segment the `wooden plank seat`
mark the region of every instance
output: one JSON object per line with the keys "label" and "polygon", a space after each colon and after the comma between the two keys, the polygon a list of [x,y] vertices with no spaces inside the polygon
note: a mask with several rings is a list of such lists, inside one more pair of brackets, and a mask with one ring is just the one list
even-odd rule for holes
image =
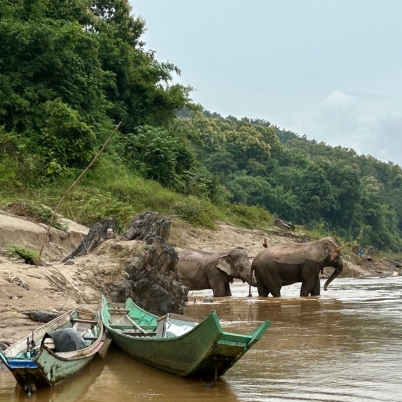
{"label": "wooden plank seat", "polygon": [[93,335],[94,336],[83,336],[83,338],[84,340],[88,340],[93,341],[98,339],[98,337]]}
{"label": "wooden plank seat", "polygon": [[71,318],[72,323],[81,323],[85,324],[96,325],[97,323],[98,322],[94,320],[90,320],[78,319],[73,318],[72,320]]}
{"label": "wooden plank seat", "polygon": [[145,335],[149,333],[145,330],[135,322],[132,318],[127,315],[125,316],[127,320],[129,320],[132,324],[132,325],[136,327],[138,331],[142,332]]}
{"label": "wooden plank seat", "polygon": [[109,311],[111,315],[118,314],[126,314],[130,311],[126,309],[109,309]]}
{"label": "wooden plank seat", "polygon": [[145,332],[145,333],[138,331],[127,331],[121,330],[121,333],[127,335],[138,337],[149,337],[156,336],[156,332]]}
{"label": "wooden plank seat", "polygon": [[118,329],[122,330],[126,329],[128,330],[132,329],[133,326],[130,324],[121,325],[119,324],[110,324],[110,327],[114,329]]}

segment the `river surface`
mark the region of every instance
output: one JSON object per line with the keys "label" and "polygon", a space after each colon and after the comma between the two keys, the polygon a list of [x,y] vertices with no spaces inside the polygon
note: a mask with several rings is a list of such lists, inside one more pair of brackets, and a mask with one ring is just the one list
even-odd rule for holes
{"label": "river surface", "polygon": [[253,298],[247,298],[248,287],[238,281],[232,285],[233,296],[208,302],[211,291],[191,292],[186,314],[202,318],[213,309],[217,310],[223,328],[227,331],[246,333],[254,329],[265,320],[271,320],[271,325],[261,340],[218,381],[217,386],[195,379],[181,379],[158,371],[138,363],[126,356],[118,349],[112,346],[103,359],[98,357],[77,377],[50,390],[39,392],[30,397],[24,395],[5,366],[0,366],[0,401],[61,402],[95,402],[151,401],[182,402],[214,401],[219,402],[254,401],[284,402],[288,401],[351,402],[402,402],[402,276],[373,279],[336,279],[320,297],[298,298],[300,283],[282,288],[282,298],[259,299],[255,288]]}

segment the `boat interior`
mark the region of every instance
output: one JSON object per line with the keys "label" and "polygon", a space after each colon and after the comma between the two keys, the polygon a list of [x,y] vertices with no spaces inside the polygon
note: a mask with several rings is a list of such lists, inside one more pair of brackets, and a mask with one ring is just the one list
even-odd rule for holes
{"label": "boat interior", "polygon": [[62,331],[68,328],[72,329],[76,332],[78,337],[82,338],[82,343],[80,348],[85,348],[91,345],[98,339],[100,332],[98,322],[99,321],[81,318],[78,311],[73,314],[65,314],[59,317],[55,323],[51,326],[46,324],[34,331],[25,338],[17,342],[5,351],[5,355],[9,357],[25,358],[35,358],[39,353],[41,348],[44,346],[55,353],[59,353],[53,338],[48,333]]}
{"label": "boat interior", "polygon": [[156,318],[156,324],[143,324],[139,325],[134,318],[129,316],[130,311],[131,310],[115,306],[109,309],[110,317],[110,327],[118,330],[123,334],[135,337],[173,338],[184,334],[192,330],[200,322],[194,318],[171,313],[169,313],[163,316]]}

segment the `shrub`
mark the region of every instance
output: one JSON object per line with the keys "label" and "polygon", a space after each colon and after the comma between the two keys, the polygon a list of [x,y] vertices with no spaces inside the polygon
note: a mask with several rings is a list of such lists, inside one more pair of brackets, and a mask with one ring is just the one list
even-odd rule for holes
{"label": "shrub", "polygon": [[242,204],[233,204],[227,203],[226,202],[224,212],[225,210],[226,220],[230,221],[234,224],[244,226],[248,228],[254,228],[265,229],[273,225],[274,221],[274,217],[264,208],[259,206],[249,206]]}
{"label": "shrub", "polygon": [[213,204],[206,200],[191,196],[185,198],[181,201],[176,202],[175,206],[174,204],[175,213],[188,222],[197,226],[204,226],[213,229],[215,228],[215,221],[220,215],[218,210]]}

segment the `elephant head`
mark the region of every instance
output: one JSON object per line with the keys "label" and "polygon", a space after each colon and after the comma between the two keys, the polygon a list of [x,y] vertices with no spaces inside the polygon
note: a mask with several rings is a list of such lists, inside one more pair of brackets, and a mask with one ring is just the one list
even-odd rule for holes
{"label": "elephant head", "polygon": [[256,280],[252,277],[251,270],[251,263],[247,253],[244,249],[240,248],[236,248],[219,257],[216,267],[225,273],[232,278],[236,278],[248,283],[252,286],[257,286]]}
{"label": "elephant head", "polygon": [[343,268],[343,262],[339,254],[331,261],[330,265],[334,267],[335,269],[333,273],[331,275],[327,280],[324,285],[324,290],[326,291],[329,284],[342,272]]}
{"label": "elephant head", "polygon": [[327,256],[327,266],[331,266],[335,268],[334,272],[333,272],[324,285],[324,290],[327,290],[328,285],[342,272],[343,268],[343,262],[340,255],[341,251],[340,247],[336,244],[334,238],[330,237],[319,240],[324,244],[325,252]]}

